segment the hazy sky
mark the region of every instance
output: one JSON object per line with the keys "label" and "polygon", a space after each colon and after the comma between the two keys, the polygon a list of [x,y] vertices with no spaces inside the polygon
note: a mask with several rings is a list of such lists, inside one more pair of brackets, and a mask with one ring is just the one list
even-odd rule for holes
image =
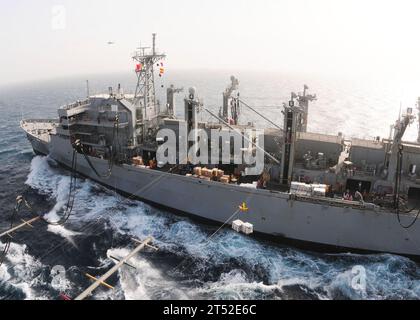
{"label": "hazy sky", "polygon": [[[118,71],[132,72],[133,64],[130,55],[139,44],[150,44],[152,31],[158,33],[158,47],[168,54],[167,64],[172,68],[181,69],[185,68],[275,70],[332,74],[385,73],[403,75],[420,75],[420,1],[330,0],[117,0],[0,0],[0,84],[4,83],[78,74],[104,73]],[[65,10],[64,21],[61,9],[53,6],[62,6]],[[107,45],[107,41],[115,41],[115,45]]]}

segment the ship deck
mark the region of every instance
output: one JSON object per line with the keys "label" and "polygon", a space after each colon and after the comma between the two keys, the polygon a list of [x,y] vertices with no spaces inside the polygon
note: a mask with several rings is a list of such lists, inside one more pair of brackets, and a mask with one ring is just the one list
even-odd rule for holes
{"label": "ship deck", "polygon": [[28,134],[35,138],[45,142],[49,142],[49,137],[51,133],[55,133],[55,131],[58,125],[59,124],[57,120],[49,119],[29,119],[27,120],[21,120],[20,127]]}

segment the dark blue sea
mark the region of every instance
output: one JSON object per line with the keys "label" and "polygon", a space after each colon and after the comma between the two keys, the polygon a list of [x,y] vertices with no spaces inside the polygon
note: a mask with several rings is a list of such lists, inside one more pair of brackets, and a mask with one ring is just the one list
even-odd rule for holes
{"label": "dark blue sea", "polygon": [[[134,245],[131,237],[142,239],[150,235],[154,237],[158,252],[147,249],[129,261],[134,268],[126,266],[107,281],[116,289],[98,288],[90,299],[420,299],[420,266],[407,258],[388,254],[366,255],[344,254],[324,254],[304,251],[237,234],[229,228],[223,228],[207,245],[207,239],[217,228],[157,209],[138,201],[127,199],[89,180],[78,179],[74,211],[68,223],[62,227],[55,227],[39,222],[14,234],[9,252],[0,268],[0,299],[60,299],[61,292],[74,298],[92,283],[84,274],[103,275],[114,263],[108,256],[125,257]],[[89,77],[91,93],[106,92],[108,87],[121,83],[127,92],[133,89],[135,77],[129,74],[115,74],[67,78],[0,87],[0,231],[8,229],[17,195],[24,195],[32,209],[21,210],[21,217],[27,219],[37,214],[61,214],[67,200],[70,177],[68,173],[46,157],[35,156],[19,125],[21,118],[54,118],[59,106],[83,98],[86,94],[85,80]],[[312,105],[309,130],[335,134],[340,131],[350,136],[366,137],[387,136],[390,126],[398,116],[401,100],[404,107],[413,106],[417,98],[414,86],[396,84],[386,80],[319,79],[312,75],[294,75],[239,72],[242,98],[281,124],[281,109],[277,107],[288,100],[291,90],[299,91],[305,83],[318,95],[318,101]],[[201,71],[176,71],[157,82],[161,99],[163,89],[171,83],[185,88],[194,85],[206,104],[216,111],[221,103],[221,93],[229,82],[230,73]],[[245,110],[242,115],[247,122],[255,119],[258,125],[266,124]],[[408,139],[416,137],[417,129],[414,124],[407,134]],[[355,279],[362,269],[364,279],[355,285]],[[182,96],[178,96],[177,105],[182,107]],[[0,251],[6,242],[4,237],[0,245]]]}

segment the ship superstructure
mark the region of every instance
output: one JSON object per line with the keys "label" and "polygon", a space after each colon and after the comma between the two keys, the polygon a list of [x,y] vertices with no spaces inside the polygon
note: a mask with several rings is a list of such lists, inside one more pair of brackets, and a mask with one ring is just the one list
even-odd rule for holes
{"label": "ship superstructure", "polygon": [[[91,96],[84,100],[59,108],[57,120],[23,120],[20,125],[26,132],[35,152],[48,155],[64,166],[74,169],[80,174],[119,191],[156,205],[221,224],[232,223],[236,231],[243,225],[247,234],[263,234],[287,241],[332,249],[389,252],[420,257],[420,223],[416,223],[420,196],[420,181],[417,174],[420,163],[420,143],[403,141],[403,134],[416,117],[411,108],[397,120],[388,139],[377,138],[369,140],[347,138],[340,134],[336,136],[307,132],[307,124],[310,119],[309,103],[316,100],[316,95],[308,93],[309,87],[305,85],[302,93],[291,93],[290,101],[283,104],[283,125],[277,124],[247,104],[239,95],[239,80],[233,77],[223,94],[222,106],[217,113],[208,108],[193,87],[185,92],[183,118],[176,117],[174,95],[184,91],[180,88],[168,86],[166,104],[162,107],[156,98],[154,74],[163,72],[165,55],[157,53],[154,34],[152,48],[140,47],[133,56],[136,63],[137,86],[134,94],[125,94],[119,84],[116,92],[112,87],[107,94]],[[229,149],[226,157],[216,162],[206,161],[215,150],[220,151],[227,142],[223,137],[240,141],[241,157],[254,155],[260,150],[263,155],[263,169],[256,173],[254,164],[238,163],[238,154]],[[159,135],[165,129],[171,131],[176,139],[174,163],[160,163],[157,153],[168,137]],[[241,119],[241,108],[249,108],[269,122],[273,126],[261,132],[247,119]],[[215,142],[201,138],[199,130],[209,135],[217,131],[221,138]],[[209,154],[204,155],[203,149],[191,154],[188,150],[197,146],[198,142],[205,142]],[[212,115],[214,122],[201,122],[199,116],[201,112]],[[75,152],[80,159],[76,168],[72,168],[72,156]],[[187,153],[183,151],[182,145],[187,145]]]}

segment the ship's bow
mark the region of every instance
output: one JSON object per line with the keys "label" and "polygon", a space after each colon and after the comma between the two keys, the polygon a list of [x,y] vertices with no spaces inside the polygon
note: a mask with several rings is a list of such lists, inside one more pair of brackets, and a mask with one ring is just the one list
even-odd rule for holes
{"label": "ship's bow", "polygon": [[57,121],[45,119],[46,120],[36,119],[30,119],[26,120],[20,120],[20,126],[25,132],[29,141],[30,142],[35,153],[45,155],[49,154],[49,149],[51,138],[51,134],[55,134],[55,130],[57,125]]}

